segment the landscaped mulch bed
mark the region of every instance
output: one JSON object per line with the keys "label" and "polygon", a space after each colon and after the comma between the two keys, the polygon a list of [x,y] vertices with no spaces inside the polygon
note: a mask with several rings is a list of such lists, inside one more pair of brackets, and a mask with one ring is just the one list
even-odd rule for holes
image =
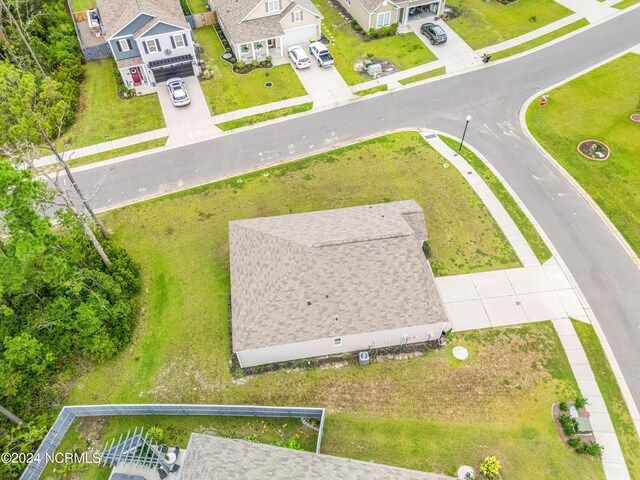
{"label": "landscaped mulch bed", "polygon": [[[350,25],[352,29],[362,40],[367,42],[373,40],[380,38],[383,38],[396,35],[398,26],[398,24],[394,24],[390,27],[387,27],[388,34],[383,34],[381,29],[376,30],[376,36],[369,36],[367,31],[359,25],[346,9],[336,0],[329,0],[329,2],[339,13],[346,23]],[[345,24],[335,25],[334,28],[339,28]]]}
{"label": "landscaped mulch bed", "polygon": [[[568,444],[568,440],[574,436],[568,436],[565,434],[561,424],[560,425],[559,419],[560,415],[564,414],[568,414],[568,412],[561,411],[558,403],[554,403],[552,407],[552,414],[554,422],[559,435],[567,448],[573,450],[573,448]],[[576,434],[582,441],[587,442],[596,442],[594,434]],[[578,409],[578,413],[580,417],[589,418],[589,414],[585,407]],[[574,402],[569,402],[569,406],[572,406]],[[590,457],[584,457],[587,458],[592,458]]]}
{"label": "landscaped mulch bed", "polygon": [[595,140],[587,140],[580,142],[577,148],[579,153],[586,158],[597,161],[604,161],[608,159],[610,155],[610,149],[607,145],[602,142]]}

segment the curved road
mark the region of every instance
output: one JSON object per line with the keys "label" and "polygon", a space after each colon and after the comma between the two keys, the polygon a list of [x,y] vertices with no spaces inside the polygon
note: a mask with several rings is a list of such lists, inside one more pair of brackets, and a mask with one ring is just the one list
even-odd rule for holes
{"label": "curved road", "polygon": [[518,113],[526,99],[540,90],[563,80],[640,43],[640,8],[636,8],[570,38],[523,57],[431,83],[265,126],[104,166],[84,167],[75,176],[88,192],[102,180],[102,185],[94,200],[96,208],[105,209],[211,181],[262,165],[287,160],[394,129],[425,127],[460,135],[467,113],[473,116],[466,140],[489,159],[519,196],[550,238],[583,291],[599,320],[633,395],[636,405],[640,403],[640,271],[598,215],[526,136],[520,127]]}

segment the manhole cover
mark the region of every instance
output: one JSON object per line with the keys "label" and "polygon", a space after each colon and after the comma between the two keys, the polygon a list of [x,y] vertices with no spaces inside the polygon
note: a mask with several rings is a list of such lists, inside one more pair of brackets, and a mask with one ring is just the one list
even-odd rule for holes
{"label": "manhole cover", "polygon": [[457,474],[457,479],[462,480],[471,479],[475,478],[473,468],[469,466],[462,466],[458,469]]}
{"label": "manhole cover", "polygon": [[453,352],[454,357],[459,360],[466,360],[468,357],[468,351],[465,347],[459,346],[455,346],[457,347],[454,347],[452,352]]}
{"label": "manhole cover", "polygon": [[226,60],[230,59],[232,56],[232,54],[227,52],[222,55],[222,58]]}
{"label": "manhole cover", "polygon": [[269,88],[273,86],[273,83],[271,82],[267,82],[266,84],[265,82],[265,87]]}

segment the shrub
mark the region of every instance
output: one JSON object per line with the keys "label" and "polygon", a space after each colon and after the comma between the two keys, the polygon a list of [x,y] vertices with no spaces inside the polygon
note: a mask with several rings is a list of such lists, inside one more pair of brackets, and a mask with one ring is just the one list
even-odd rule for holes
{"label": "shrub", "polygon": [[393,23],[395,24],[392,24],[389,30],[389,34],[391,35],[395,35],[397,33],[399,26],[399,24],[397,23]]}
{"label": "shrub", "polygon": [[233,64],[234,64],[238,61],[237,60],[235,57],[231,57],[233,58],[229,59],[229,62]]}
{"label": "shrub", "polygon": [[370,28],[367,33],[367,35],[371,38],[372,38],[376,37],[377,33],[375,29],[374,28]]}
{"label": "shrub", "polygon": [[158,444],[162,443],[164,439],[164,432],[161,428],[154,426],[150,428],[147,431],[150,437],[150,441],[152,441]]}
{"label": "shrub", "polygon": [[501,466],[499,460],[494,456],[487,456],[482,462],[480,466],[480,471],[485,477],[489,479],[498,478]]}
{"label": "shrub", "polygon": [[272,60],[272,56],[271,55],[267,55],[266,57],[266,61],[269,62],[273,61]]}
{"label": "shrub", "polygon": [[229,47],[225,48],[225,52],[228,53],[232,52],[231,51],[231,49],[232,48]]}
{"label": "shrub", "polygon": [[584,454],[592,456],[600,459],[602,457],[603,449],[602,445],[595,442],[581,442],[581,444],[576,448],[576,452],[580,454]]}
{"label": "shrub", "polygon": [[354,26],[357,25],[357,21],[354,19],[352,19],[350,23]]}
{"label": "shrub", "polygon": [[245,62],[241,61],[237,61],[235,64],[235,67],[238,69],[242,69],[246,66]]}
{"label": "shrub", "polygon": [[537,20],[537,16],[534,15],[530,17],[529,21],[533,23],[535,23]]}
{"label": "shrub", "polygon": [[575,400],[575,406],[577,409],[584,408],[587,404],[588,403],[587,399],[583,396],[578,396]]}
{"label": "shrub", "polygon": [[567,444],[568,442],[568,445],[574,448],[577,448],[583,442],[578,438],[574,437],[569,439],[568,438]]}
{"label": "shrub", "polygon": [[260,62],[259,61],[254,59],[251,63],[251,66],[255,68],[256,68],[260,66]]}
{"label": "shrub", "polygon": [[423,241],[422,245],[422,249],[425,256],[425,258],[429,259],[431,256],[431,248],[429,243],[427,242],[429,241]]}
{"label": "shrub", "polygon": [[381,36],[388,36],[390,31],[389,27],[383,26],[385,27],[380,28],[378,32],[379,32],[378,35]]}
{"label": "shrub", "polygon": [[367,53],[367,58],[371,59],[372,58],[374,57],[374,54],[372,53]]}
{"label": "shrub", "polygon": [[[361,31],[362,29],[363,28],[359,25],[356,25],[355,28],[357,31]],[[639,104],[640,106],[640,101]],[[640,108],[639,109],[640,111]]]}
{"label": "shrub", "polygon": [[562,427],[565,434],[570,436],[575,434],[577,430],[578,424],[574,418],[567,414],[563,414],[559,416],[559,421]]}
{"label": "shrub", "polygon": [[562,411],[568,411],[569,409],[568,403],[566,401],[563,401],[559,402],[559,409]]}

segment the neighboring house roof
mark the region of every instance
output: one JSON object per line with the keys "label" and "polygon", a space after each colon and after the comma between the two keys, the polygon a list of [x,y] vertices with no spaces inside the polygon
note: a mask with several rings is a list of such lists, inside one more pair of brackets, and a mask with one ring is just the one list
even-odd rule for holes
{"label": "neighboring house roof", "polygon": [[162,22],[181,27],[189,30],[189,26],[185,19],[179,0],[97,0],[97,4],[104,30],[104,34],[108,39],[117,33],[134,20],[142,13],[152,16],[148,21],[143,23],[133,34],[135,38],[156,24]]}
{"label": "neighboring house roof", "polygon": [[373,13],[376,10],[382,5],[388,3],[390,3],[397,7],[397,5],[389,0],[357,0],[369,13]]}
{"label": "neighboring house roof", "polygon": [[229,223],[233,352],[298,342],[443,322],[448,320],[430,269],[421,248],[422,241],[427,238],[423,211],[415,201],[405,201],[308,213],[234,221]]}
{"label": "neighboring house roof", "polygon": [[[261,40],[284,35],[284,31],[280,23],[283,16],[288,14],[292,7],[289,5],[279,12],[274,14],[265,12],[263,17],[242,21],[249,13],[261,4],[265,0],[213,0],[214,9],[224,26],[231,42],[238,44]],[[292,3],[295,8],[296,3],[319,18],[324,18],[311,0],[294,0]]]}
{"label": "neighboring house roof", "polygon": [[274,446],[247,441],[193,433],[190,438],[180,471],[180,480],[222,479],[229,480],[262,479],[285,480],[301,479],[310,480],[342,479],[359,480],[453,480],[451,477],[384,465]]}
{"label": "neighboring house roof", "polygon": [[140,55],[135,57],[119,60],[117,60],[116,63],[118,68],[127,68],[137,66],[143,64],[144,62]]}

